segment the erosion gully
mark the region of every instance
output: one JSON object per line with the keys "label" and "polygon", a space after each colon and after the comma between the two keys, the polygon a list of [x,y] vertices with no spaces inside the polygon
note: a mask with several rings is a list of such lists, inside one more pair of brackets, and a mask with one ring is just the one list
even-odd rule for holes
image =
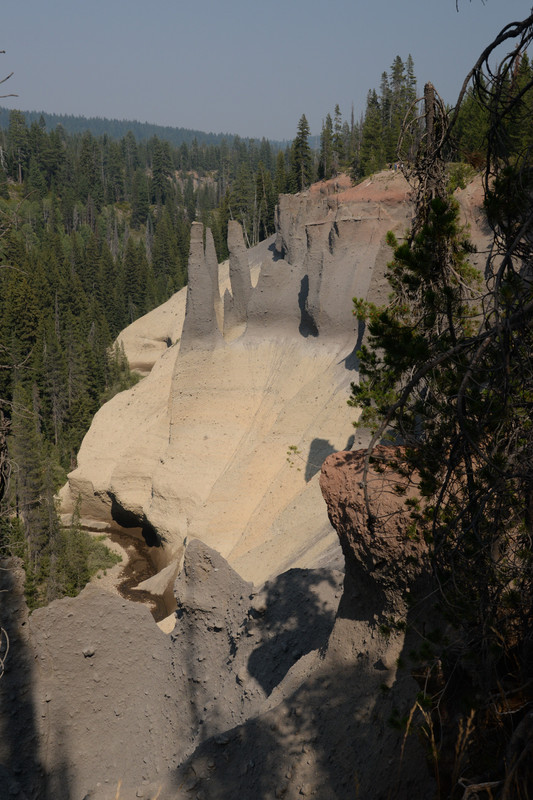
{"label": "erosion gully", "polygon": [[118,593],[126,599],[136,602],[140,602],[148,606],[156,622],[161,620],[168,616],[168,612],[162,598],[147,591],[134,589],[138,584],[155,574],[156,570],[149,556],[149,549],[144,541],[121,531],[114,530],[105,533],[107,537],[125,551],[127,560],[119,574],[116,586]]}

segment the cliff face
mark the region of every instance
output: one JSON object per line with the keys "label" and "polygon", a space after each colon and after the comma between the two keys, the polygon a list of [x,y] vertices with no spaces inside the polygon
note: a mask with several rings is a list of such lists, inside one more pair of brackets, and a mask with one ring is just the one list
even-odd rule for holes
{"label": "cliff face", "polygon": [[322,184],[298,195],[280,198],[276,238],[247,253],[237,222],[229,226],[230,267],[217,269],[210,232],[205,239],[201,224],[193,225],[189,265],[189,287],[127,330],[120,336],[132,363],[146,369],[154,358],[150,374],[134,388],[117,396],[98,412],[79,452],[79,464],[62,493],[63,511],[68,514],[80,493],[84,518],[142,526],[149,542],[163,544],[150,550],[157,567],[163,567],[178,556],[185,536],[196,536],[218,550],[246,579],[259,582],[292,566],[309,567],[338,557],[338,547],[321,499],[316,475],[325,456],[350,444],[352,412],[346,404],[349,385],[356,377],[357,322],[352,314],[352,296],[365,296],[383,273],[389,250],[383,243],[387,229],[401,235],[408,222],[407,186],[399,174],[378,175],[370,185],[349,188],[347,180]]}
{"label": "cliff face", "polygon": [[[235,797],[337,800],[433,797],[435,789],[420,742],[390,721],[410,714],[419,690],[408,669],[399,666],[417,645],[412,632],[423,627],[426,611],[423,590],[429,573],[424,545],[408,538],[404,496],[393,490],[403,478],[386,467],[369,475],[370,492],[382,495],[381,519],[372,534],[368,531],[361,486],[363,451],[334,453],[324,463],[320,478],[321,490],[344,551],[347,566],[340,606],[342,574],[330,569],[293,569],[266,583],[259,592],[237,574],[221,555],[197,539],[186,543],[174,585],[176,612],[170,638],[158,630],[145,607],[108,595],[92,584],[77,598],[60,600],[32,614],[17,652],[17,663],[25,667],[4,676],[0,689],[3,710],[9,723],[0,746],[0,760],[10,765],[9,786],[28,797],[46,797],[62,800],[89,796],[99,800],[146,798],[224,800]],[[24,697],[25,715],[10,713]],[[17,750],[16,741],[25,741],[24,751]],[[386,460],[392,453],[384,449],[379,454]]]}
{"label": "cliff face", "polygon": [[[237,225],[230,231],[231,262],[216,273],[211,239],[196,225],[192,235],[189,288],[121,334],[130,361],[150,374],[139,384],[101,409],[82,446],[78,468],[63,491],[64,511],[81,493],[84,517],[109,524],[115,521],[142,526],[163,571],[142,584],[168,599],[171,636],[162,634],[146,608],[88,586],[79,597],[59,600],[27,617],[22,597],[20,569],[0,569],[0,597],[11,602],[7,619],[15,660],[0,681],[0,780],[13,796],[65,800],[89,796],[97,800],[152,798],[159,800],[316,797],[325,800],[428,798],[436,794],[419,741],[390,724],[391,718],[409,717],[419,689],[407,666],[429,613],[427,597],[428,567],[424,545],[409,536],[404,493],[395,489],[403,478],[385,464],[391,451],[381,450],[385,469],[369,472],[369,492],[381,494],[381,512],[372,531],[368,529],[362,487],[362,452],[334,452],[347,442],[353,412],[346,405],[349,382],[357,378],[356,340],[350,300],[356,294],[378,302],[386,298],[384,235],[391,228],[401,235],[410,212],[402,178],[389,172],[353,189],[332,182],[280,201],[277,238],[246,254]],[[464,209],[483,245],[482,216],[468,193]],[[342,597],[338,555],[337,533],[346,564]],[[269,577],[259,590],[250,586]]]}
{"label": "cliff face", "polygon": [[[295,668],[305,675],[327,643],[341,590],[342,574],[331,570],[294,570],[264,585],[259,595],[215,552],[197,539],[187,543],[174,585],[176,612],[171,636],[164,635],[155,624],[147,608],[102,591],[97,584],[89,584],[78,597],[58,600],[28,616],[22,593],[22,569],[2,560],[0,572],[0,595],[4,600],[2,623],[8,629],[12,647],[0,685],[0,796],[36,800],[72,800],[89,797],[99,800],[133,800],[140,797],[175,800],[199,796],[189,792],[194,780],[180,778],[177,771],[202,742],[209,741],[221,756],[234,730],[284,699],[283,683]],[[260,757],[262,744],[258,739],[254,746],[255,758]],[[242,797],[262,797],[246,791],[243,783]],[[233,796],[222,786],[220,798]]]}

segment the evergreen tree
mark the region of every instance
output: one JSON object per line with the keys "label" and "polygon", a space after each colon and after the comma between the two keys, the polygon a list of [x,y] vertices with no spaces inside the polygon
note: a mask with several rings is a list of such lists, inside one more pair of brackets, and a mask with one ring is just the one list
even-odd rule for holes
{"label": "evergreen tree", "polygon": [[86,133],[82,138],[79,158],[78,171],[78,198],[85,204],[90,197],[99,211],[104,197],[102,181],[101,162],[101,154],[97,143],[90,133]]}
{"label": "evergreen tree", "polygon": [[339,105],[337,104],[334,111],[333,147],[333,166],[334,174],[338,174],[344,164],[345,154],[344,136],[342,122],[342,117]]}
{"label": "evergreen tree", "polygon": [[8,152],[12,166],[11,171],[12,177],[20,184],[22,183],[28,163],[29,146],[28,135],[28,131],[24,115],[20,111],[14,110],[10,112],[8,135]]}
{"label": "evergreen tree", "polygon": [[14,374],[12,426],[9,442],[9,454],[14,466],[11,484],[11,502],[15,517],[22,526],[25,545],[25,559],[34,575],[39,574],[47,542],[42,525],[40,500],[43,489],[43,445],[38,408],[36,410],[36,387],[22,381],[19,371]]}
{"label": "evergreen tree", "polygon": [[361,137],[360,160],[360,171],[362,175],[367,175],[382,169],[386,163],[386,158],[384,141],[383,137],[382,116],[378,98],[374,89],[368,93],[366,110]]}
{"label": "evergreen tree", "polygon": [[274,232],[274,217],[275,207],[277,200],[277,195],[274,190],[274,184],[270,173],[261,161],[258,166],[255,190],[256,206],[256,214],[254,218],[253,233],[254,244],[264,239]]}
{"label": "evergreen tree", "polygon": [[484,163],[487,146],[487,132],[489,121],[486,108],[481,104],[471,88],[464,100],[457,120],[455,138],[456,136],[456,152],[459,160],[466,161],[478,168]]}
{"label": "evergreen tree", "polygon": [[333,125],[331,115],[328,113],[322,128],[320,143],[319,169],[318,176],[321,179],[327,180],[332,177],[334,170],[333,135]]}
{"label": "evergreen tree", "polygon": [[169,178],[172,170],[172,161],[167,144],[154,137],[153,143],[151,141],[152,153],[152,201],[157,205],[162,205],[165,201],[170,190]]}
{"label": "evergreen tree", "polygon": [[284,151],[279,150],[276,159],[276,166],[274,180],[275,191],[278,195],[288,191],[288,184],[286,164]]}
{"label": "evergreen tree", "polygon": [[[137,169],[134,173],[132,185],[132,207],[131,224],[133,229],[138,229],[140,225],[146,223],[148,216],[150,206],[149,201],[149,193],[147,177],[145,171],[141,169]],[[162,189],[159,186],[158,190],[161,196]]]}
{"label": "evergreen tree", "polygon": [[291,149],[291,166],[289,180],[291,191],[295,192],[300,191],[308,187],[312,181],[313,177],[313,162],[311,149],[309,143],[310,129],[304,113],[299,120],[296,137],[293,141]]}
{"label": "evergreen tree", "polygon": [[257,215],[256,208],[257,200],[256,187],[254,183],[252,171],[248,163],[244,162],[240,166],[230,194],[230,207],[233,218],[242,223],[245,239],[250,247],[254,241],[253,230],[253,222]]}
{"label": "evergreen tree", "polygon": [[191,175],[188,175],[185,186],[184,197],[184,202],[189,221],[192,223],[196,218],[196,197],[194,187],[193,179]]}
{"label": "evergreen tree", "polygon": [[36,193],[39,198],[44,198],[47,192],[47,187],[45,178],[39,168],[35,156],[30,157],[27,182],[29,191],[32,193]]}

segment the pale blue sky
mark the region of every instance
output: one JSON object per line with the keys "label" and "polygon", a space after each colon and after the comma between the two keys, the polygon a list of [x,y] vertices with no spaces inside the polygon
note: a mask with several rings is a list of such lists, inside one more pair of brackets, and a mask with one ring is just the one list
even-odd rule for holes
{"label": "pale blue sky", "polygon": [[31,0],[6,0],[2,3],[1,76],[13,70],[15,74],[1,89],[18,92],[19,98],[0,100],[7,107],[91,116],[103,116],[273,139],[293,138],[300,115],[305,112],[313,133],[319,133],[324,116],[339,102],[344,118],[349,118],[353,102],[357,119],[364,108],[367,89],[379,87],[381,73],[389,68],[395,56],[413,56],[419,88],[430,79],[446,102],[454,103],[463,78],[485,46],[506,23],[528,16],[532,0],[459,0],[459,14],[453,0],[254,0]]}

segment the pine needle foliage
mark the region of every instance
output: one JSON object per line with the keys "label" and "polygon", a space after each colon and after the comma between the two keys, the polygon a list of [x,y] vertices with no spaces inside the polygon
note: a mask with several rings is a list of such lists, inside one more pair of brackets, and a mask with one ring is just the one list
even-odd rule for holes
{"label": "pine needle foliage", "polygon": [[[445,696],[452,675],[460,672],[470,693],[461,700],[476,723],[465,756],[472,778],[463,777],[445,796],[462,797],[465,788],[489,781],[495,797],[525,797],[533,779],[530,763],[531,734],[527,732],[527,711],[533,698],[531,690],[533,631],[533,193],[532,144],[523,135],[513,138],[510,120],[519,118],[521,130],[532,129],[533,78],[520,69],[524,54],[533,39],[533,14],[522,22],[509,24],[486,49],[465,82],[460,100],[471,82],[488,120],[485,207],[492,238],[482,280],[468,262],[471,245],[459,224],[457,205],[444,187],[445,158],[458,110],[449,116],[430,88],[426,96],[425,129],[414,165],[416,209],[412,230],[401,244],[389,236],[395,254],[388,271],[391,294],[389,306],[377,307],[356,298],[354,313],[368,324],[368,342],[360,351],[360,383],[353,385],[349,403],[362,409],[358,425],[370,426],[373,434],[366,461],[368,466],[374,446],[386,436],[403,447],[405,473],[418,472],[421,500],[412,513],[414,531],[427,541],[446,635],[433,651],[444,681],[435,697],[435,707],[449,714],[459,713]],[[494,67],[496,48],[511,44],[511,51]],[[371,530],[376,513],[367,496],[368,521]]]}

